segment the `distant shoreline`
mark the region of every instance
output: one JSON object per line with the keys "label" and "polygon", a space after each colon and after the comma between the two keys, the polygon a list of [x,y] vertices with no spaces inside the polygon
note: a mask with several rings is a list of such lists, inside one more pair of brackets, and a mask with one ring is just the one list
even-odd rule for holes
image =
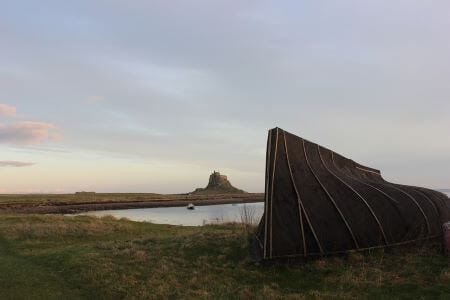
{"label": "distant shoreline", "polygon": [[249,194],[238,195],[213,195],[180,199],[178,197],[159,199],[144,201],[103,201],[87,203],[53,203],[42,204],[32,203],[0,203],[0,213],[39,214],[73,214],[91,211],[127,209],[146,208],[169,207],[181,207],[186,206],[191,203],[197,206],[211,205],[260,202],[264,202],[264,194]]}

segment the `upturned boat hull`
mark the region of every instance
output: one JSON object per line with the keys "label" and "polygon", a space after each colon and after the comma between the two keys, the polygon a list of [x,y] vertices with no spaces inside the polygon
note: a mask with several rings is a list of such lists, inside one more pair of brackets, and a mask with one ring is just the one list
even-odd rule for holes
{"label": "upturned boat hull", "polygon": [[430,189],[389,183],[382,178],[380,171],[359,164],[317,144],[308,141],[280,129],[276,128],[269,131],[266,162],[265,210],[257,231],[258,256],[263,260],[281,258],[318,256],[397,245],[432,239],[443,239],[442,225],[449,219],[449,200],[446,195]]}

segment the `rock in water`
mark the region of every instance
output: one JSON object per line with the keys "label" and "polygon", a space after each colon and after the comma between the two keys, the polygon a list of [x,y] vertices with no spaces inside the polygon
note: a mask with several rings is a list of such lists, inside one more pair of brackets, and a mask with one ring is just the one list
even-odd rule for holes
{"label": "rock in water", "polygon": [[231,185],[231,184],[225,175],[222,175],[218,172],[215,171],[210,175],[208,184],[206,188],[198,188],[192,193],[197,194],[216,194],[237,193],[245,193],[245,191],[239,189]]}

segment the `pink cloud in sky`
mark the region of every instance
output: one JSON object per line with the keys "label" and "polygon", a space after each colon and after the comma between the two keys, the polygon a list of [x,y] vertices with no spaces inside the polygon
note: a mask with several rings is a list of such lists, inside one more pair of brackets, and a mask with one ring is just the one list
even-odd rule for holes
{"label": "pink cloud in sky", "polygon": [[11,117],[16,115],[17,111],[15,106],[7,105],[9,104],[4,104],[0,103],[0,116],[2,116]]}
{"label": "pink cloud in sky", "polygon": [[62,135],[58,132],[55,125],[51,123],[44,122],[24,121],[20,121],[10,124],[0,124],[0,143],[27,144],[39,144],[45,142],[52,141],[56,141],[62,139]]}

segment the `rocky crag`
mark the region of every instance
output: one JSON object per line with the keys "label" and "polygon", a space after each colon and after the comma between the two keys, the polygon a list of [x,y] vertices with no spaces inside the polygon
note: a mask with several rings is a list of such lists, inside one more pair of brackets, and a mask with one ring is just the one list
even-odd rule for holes
{"label": "rocky crag", "polygon": [[206,188],[198,188],[192,193],[195,194],[225,194],[229,193],[231,194],[246,193],[246,192],[231,185],[231,184],[225,175],[222,175],[218,172],[215,171],[210,175],[208,184]]}

